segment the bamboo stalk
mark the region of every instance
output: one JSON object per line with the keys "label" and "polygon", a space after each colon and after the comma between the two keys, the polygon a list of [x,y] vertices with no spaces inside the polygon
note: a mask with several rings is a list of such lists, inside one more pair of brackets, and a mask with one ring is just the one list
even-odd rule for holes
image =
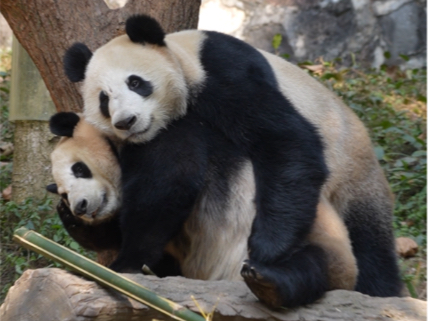
{"label": "bamboo stalk", "polygon": [[16,230],[13,237],[13,240],[25,247],[64,265],[89,278],[94,280],[103,285],[114,289],[177,320],[192,321],[206,321],[203,317],[169,300],[159,296],[153,292],[133,281],[93,261],[58,244],[31,230],[21,227]]}

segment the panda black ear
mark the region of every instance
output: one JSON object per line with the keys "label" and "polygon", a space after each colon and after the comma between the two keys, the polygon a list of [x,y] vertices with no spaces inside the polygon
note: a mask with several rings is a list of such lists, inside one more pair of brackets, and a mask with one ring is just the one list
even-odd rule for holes
{"label": "panda black ear", "polygon": [[85,78],[85,74],[86,68],[92,56],[92,53],[86,45],[82,43],[75,43],[67,50],[64,56],[63,60],[63,64],[65,73],[69,79],[73,82],[79,82]]}
{"label": "panda black ear", "polygon": [[80,121],[80,117],[76,113],[70,112],[61,112],[52,116],[49,123],[50,129],[53,134],[60,136],[72,137],[75,126]]}
{"label": "panda black ear", "polygon": [[58,189],[57,184],[53,183],[54,184],[50,184],[46,186],[46,190],[49,192],[56,194],[58,194]]}
{"label": "panda black ear", "polygon": [[165,34],[162,28],[158,22],[153,18],[149,16],[145,15],[134,15],[127,19],[126,24],[126,32],[132,42],[137,43],[145,44],[146,43],[155,44],[161,46],[166,46],[164,40]]}

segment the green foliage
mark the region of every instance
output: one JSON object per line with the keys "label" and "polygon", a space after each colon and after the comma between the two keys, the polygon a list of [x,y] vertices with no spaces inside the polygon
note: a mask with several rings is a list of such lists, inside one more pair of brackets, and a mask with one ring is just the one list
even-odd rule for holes
{"label": "green foliage", "polygon": [[1,216],[0,220],[1,240],[1,253],[0,257],[1,275],[1,286],[0,301],[3,299],[9,288],[16,279],[28,268],[38,268],[48,266],[60,266],[56,263],[52,263],[44,258],[40,255],[21,247],[12,241],[13,232],[17,228],[23,226],[34,230],[58,243],[70,248],[86,256],[94,257],[93,253],[88,253],[75,242],[66,232],[59,217],[52,209],[52,200],[48,198],[41,200],[34,200],[30,198],[19,204],[12,201],[4,203],[0,201],[0,210]]}
{"label": "green foliage", "polygon": [[420,298],[418,293],[422,292],[422,296],[425,289],[426,291],[426,260],[422,260],[418,257],[407,259],[400,259],[400,264],[402,279],[411,297],[416,298]]}
{"label": "green foliage", "polygon": [[426,69],[409,70],[404,72],[397,70],[388,70],[385,66],[380,70],[361,71],[358,67],[344,68],[335,67],[335,63],[320,61],[321,68],[316,72],[308,71],[334,91],[353,109],[368,128],[373,142],[376,154],[385,172],[396,199],[394,223],[397,236],[411,236],[421,245],[426,245]]}
{"label": "green foliage", "polygon": [[272,42],[272,47],[274,48],[275,52],[278,52],[280,46],[282,42],[282,36],[281,34],[277,34],[275,35],[274,36]]}
{"label": "green foliage", "polygon": [[12,162],[0,166],[0,191],[2,191],[11,184],[11,178],[13,165]]}
{"label": "green foliage", "polygon": [[[8,121],[9,112],[8,108],[9,102],[10,85],[11,65],[11,53],[8,51],[2,51],[0,48],[0,143],[11,142],[13,141],[13,131],[14,127],[13,124]],[[0,165],[0,191],[1,191],[11,184],[12,163]],[[0,161],[11,161],[13,156],[13,155],[0,155]]]}
{"label": "green foliage", "polygon": [[[321,60],[316,63],[306,62],[299,65],[341,97],[347,105],[351,107],[365,124],[369,131],[377,157],[384,170],[395,197],[394,228],[396,236],[405,236],[413,238],[419,245],[419,255],[413,260],[400,260],[403,281],[412,297],[419,298],[427,297],[424,291],[426,287],[426,219],[427,204],[426,191],[426,69],[418,69],[401,71],[396,68],[388,68],[384,66],[379,70],[361,70],[355,64],[355,58],[353,67],[338,67],[337,62],[326,62]],[[401,57],[406,60],[405,56]]]}
{"label": "green foliage", "polygon": [[0,133],[1,141],[6,142],[11,142],[13,139],[13,124],[8,121],[9,109],[8,111],[10,88],[11,64],[11,52],[0,49],[0,118]]}

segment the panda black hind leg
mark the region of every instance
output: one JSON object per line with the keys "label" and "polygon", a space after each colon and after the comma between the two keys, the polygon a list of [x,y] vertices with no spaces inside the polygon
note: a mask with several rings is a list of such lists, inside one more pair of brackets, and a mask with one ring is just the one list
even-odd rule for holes
{"label": "panda black hind leg", "polygon": [[[368,197],[363,201],[355,201],[349,204],[346,214],[345,222],[348,228],[350,237],[352,242],[353,251],[358,263],[359,274],[356,287],[357,291],[371,296],[388,297],[401,295],[402,285],[395,250],[395,246],[390,216],[386,214],[391,212],[390,203],[386,201],[383,205],[381,200]],[[378,215],[383,212],[384,215]]]}

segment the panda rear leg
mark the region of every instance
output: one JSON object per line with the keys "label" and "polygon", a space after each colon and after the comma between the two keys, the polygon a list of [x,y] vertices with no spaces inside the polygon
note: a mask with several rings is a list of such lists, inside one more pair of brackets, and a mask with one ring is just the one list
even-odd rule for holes
{"label": "panda rear leg", "polygon": [[279,261],[273,264],[265,264],[251,260],[246,260],[240,273],[247,285],[260,301],[273,308],[286,307],[290,308],[311,303],[320,298],[329,289],[328,272],[328,266],[325,252],[319,247],[311,244],[303,247],[287,258],[287,260]]}
{"label": "panda rear leg", "polygon": [[330,203],[322,196],[317,207],[317,215],[314,224],[308,237],[309,243],[319,246],[325,251],[327,260],[329,280],[329,290],[339,289],[354,290],[357,280],[358,273],[357,262],[352,249],[351,243],[347,229],[342,219]]}
{"label": "panda rear leg", "polygon": [[382,207],[380,197],[370,202],[364,202],[354,203],[350,205],[347,211],[347,218],[346,222],[352,243],[354,255],[357,259],[359,272],[356,288],[356,291],[373,296],[384,297],[401,296],[402,286],[399,270],[397,256],[395,250],[395,240],[393,236],[392,226],[389,206],[386,201]]}

